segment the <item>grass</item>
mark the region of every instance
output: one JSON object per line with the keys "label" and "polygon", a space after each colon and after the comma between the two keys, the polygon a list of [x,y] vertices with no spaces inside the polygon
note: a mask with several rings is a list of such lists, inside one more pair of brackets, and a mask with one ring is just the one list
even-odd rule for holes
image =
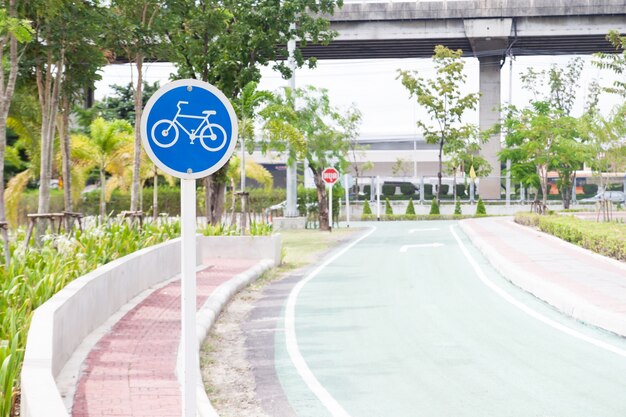
{"label": "grass", "polygon": [[253,290],[260,290],[270,283],[283,277],[291,271],[309,265],[318,261],[327,250],[345,241],[362,229],[358,228],[337,228],[330,232],[321,231],[312,229],[285,230],[280,232],[282,239],[282,262],[280,266],[271,269],[266,272],[249,286]]}

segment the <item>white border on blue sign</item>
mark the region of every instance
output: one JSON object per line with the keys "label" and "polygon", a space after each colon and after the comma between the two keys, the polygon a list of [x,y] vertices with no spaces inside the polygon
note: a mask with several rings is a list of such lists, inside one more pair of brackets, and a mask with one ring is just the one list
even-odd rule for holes
{"label": "white border on blue sign", "polygon": [[[206,82],[194,79],[181,79],[169,83],[160,88],[149,99],[143,111],[140,126],[140,131],[142,142],[144,149],[154,164],[164,172],[177,178],[186,179],[197,179],[206,177],[214,173],[226,164],[234,152],[238,139],[238,119],[233,107],[228,98],[216,87]],[[157,158],[151,148],[147,132],[147,127],[148,117],[153,106],[160,97],[169,91],[180,86],[187,86],[198,87],[207,90],[216,96],[220,100],[227,110],[230,118],[231,124],[230,142],[226,151],[220,160],[208,169],[201,171],[189,173],[177,171],[170,168]]]}

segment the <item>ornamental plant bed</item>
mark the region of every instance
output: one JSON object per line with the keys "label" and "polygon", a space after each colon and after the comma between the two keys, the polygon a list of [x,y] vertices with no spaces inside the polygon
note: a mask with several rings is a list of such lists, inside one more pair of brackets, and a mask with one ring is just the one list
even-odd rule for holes
{"label": "ornamental plant bed", "polygon": [[523,225],[535,227],[545,232],[592,251],[621,261],[626,261],[626,223],[610,222],[599,223],[592,221],[583,220],[572,216],[564,216],[550,215],[544,216],[528,213],[518,213],[515,217],[516,222]]}

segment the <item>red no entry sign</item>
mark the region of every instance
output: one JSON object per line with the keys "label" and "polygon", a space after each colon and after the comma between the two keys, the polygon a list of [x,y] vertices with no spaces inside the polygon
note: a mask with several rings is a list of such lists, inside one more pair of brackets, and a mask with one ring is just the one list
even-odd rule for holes
{"label": "red no entry sign", "polygon": [[333,185],[339,178],[339,173],[335,168],[331,167],[324,169],[322,173],[322,178],[325,183],[329,185]]}

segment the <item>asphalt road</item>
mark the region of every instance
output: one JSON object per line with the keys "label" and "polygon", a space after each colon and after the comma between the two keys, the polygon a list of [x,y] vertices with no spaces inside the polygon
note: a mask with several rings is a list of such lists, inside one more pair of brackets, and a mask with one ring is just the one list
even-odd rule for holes
{"label": "asphalt road", "polygon": [[626,416],[626,341],[612,334],[584,326],[562,315],[505,280],[494,271],[453,222],[388,222],[371,224],[376,229],[351,246],[337,250],[328,264],[320,266],[293,287],[278,322],[274,349],[276,374],[290,405],[298,417],[464,417],[622,417]]}

